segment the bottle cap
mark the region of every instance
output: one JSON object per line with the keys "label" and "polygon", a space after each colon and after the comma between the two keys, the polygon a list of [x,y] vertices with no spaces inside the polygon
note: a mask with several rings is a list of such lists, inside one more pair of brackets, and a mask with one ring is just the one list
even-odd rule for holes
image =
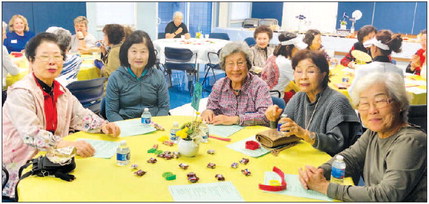
{"label": "bottle cap", "polygon": [[144,108],[145,113],[146,112],[150,110],[148,108]]}
{"label": "bottle cap", "polygon": [[178,127],[179,125],[180,124],[176,121],[173,122],[173,127]]}
{"label": "bottle cap", "polygon": [[338,160],[343,160],[345,158],[341,155],[337,155],[336,158]]}
{"label": "bottle cap", "polygon": [[121,140],[123,141],[120,141],[120,145],[126,145],[127,144],[125,140]]}

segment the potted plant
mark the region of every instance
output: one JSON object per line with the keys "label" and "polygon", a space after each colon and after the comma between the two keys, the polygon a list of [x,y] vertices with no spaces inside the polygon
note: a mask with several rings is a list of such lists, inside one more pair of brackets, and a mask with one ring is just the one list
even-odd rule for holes
{"label": "potted plant", "polygon": [[198,118],[199,112],[197,112],[197,114],[196,119],[190,122],[183,124],[179,131],[175,134],[181,138],[178,144],[178,151],[181,155],[185,156],[192,157],[198,154],[199,146],[199,145],[203,139],[203,135],[204,136],[209,133],[208,132],[208,128],[207,124],[203,123],[201,118],[199,116]]}

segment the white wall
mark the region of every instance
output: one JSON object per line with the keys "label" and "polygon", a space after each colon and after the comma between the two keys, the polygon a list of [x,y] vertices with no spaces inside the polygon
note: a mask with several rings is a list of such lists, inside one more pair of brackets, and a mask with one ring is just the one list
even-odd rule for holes
{"label": "white wall", "polygon": [[[319,30],[322,32],[335,32],[336,20],[338,6],[338,2],[285,2],[283,6],[282,28],[281,30],[293,31],[297,31],[299,27],[299,31],[305,31],[314,28]],[[295,17],[301,14],[307,18],[299,26],[299,20]]]}
{"label": "white wall", "polygon": [[219,22],[219,27],[228,27],[229,11],[229,7],[228,2],[219,2],[219,18],[218,16]]}
{"label": "white wall", "polygon": [[158,3],[156,2],[138,2],[137,5],[137,29],[142,30],[148,33],[152,40],[152,41],[156,39],[157,39],[158,27]]}

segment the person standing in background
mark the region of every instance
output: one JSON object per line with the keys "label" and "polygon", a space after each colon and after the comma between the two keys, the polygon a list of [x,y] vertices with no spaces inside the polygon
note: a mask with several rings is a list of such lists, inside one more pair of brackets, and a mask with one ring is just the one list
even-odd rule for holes
{"label": "person standing in background", "polygon": [[96,40],[96,38],[88,32],[88,23],[89,23],[86,17],[84,16],[79,16],[74,19],[74,26],[76,34],[72,36],[71,44],[71,48],[70,50],[71,52],[75,52],[82,51],[95,46]]}
{"label": "person standing in background", "polygon": [[34,33],[30,31],[29,30],[28,22],[26,18],[24,16],[20,15],[14,15],[9,22],[9,30],[10,32],[6,34],[7,38],[4,39],[4,45],[7,49],[9,53],[14,52],[22,52],[25,48],[26,43],[33,37],[34,37]]}
{"label": "person standing in background", "polygon": [[409,65],[407,66],[406,71],[408,73],[412,73],[418,75],[420,75],[421,70],[426,58],[427,33],[427,30],[425,29],[420,32],[419,36],[420,43],[422,47],[414,54]]}
{"label": "person standing in background", "polygon": [[183,20],[183,13],[179,11],[176,11],[173,16],[173,21],[172,21],[169,23],[167,25],[165,29],[165,38],[169,39],[170,38],[181,38],[182,35],[184,35],[186,39],[190,39],[191,37],[189,33],[186,25],[182,22]]}

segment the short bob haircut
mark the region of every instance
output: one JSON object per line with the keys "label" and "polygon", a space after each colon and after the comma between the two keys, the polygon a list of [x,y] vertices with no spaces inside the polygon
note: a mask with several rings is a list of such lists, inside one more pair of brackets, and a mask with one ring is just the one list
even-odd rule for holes
{"label": "short bob haircut", "polygon": [[373,32],[376,34],[377,32],[376,28],[374,26],[370,25],[366,25],[362,27],[358,30],[357,37],[359,42],[362,43],[363,43],[363,38]]}
{"label": "short bob haircut", "polygon": [[70,31],[67,30],[61,27],[49,27],[46,31],[46,32],[55,34],[57,36],[58,42],[59,45],[62,50],[64,50],[64,52],[67,52],[70,47],[71,39],[72,35],[71,35]]}
{"label": "short bob haircut", "polygon": [[85,16],[79,16],[75,18],[73,22],[74,22],[74,26],[75,25],[79,23],[84,23],[86,26],[87,27],[89,22]]}
{"label": "short bob haircut", "polygon": [[147,47],[149,52],[149,57],[148,62],[145,68],[149,68],[154,66],[155,65],[156,57],[153,44],[149,35],[144,31],[140,30],[136,30],[129,36],[121,46],[120,48],[119,57],[121,64],[121,66],[126,67],[130,67],[130,65],[128,61],[128,51],[130,47],[134,44],[144,43]]}
{"label": "short bob haircut", "polygon": [[294,71],[299,62],[306,59],[310,59],[322,73],[326,73],[326,75],[321,84],[323,88],[327,87],[330,80],[329,79],[329,65],[323,52],[324,51],[313,51],[306,49],[297,52],[292,59],[292,67]]}
{"label": "short bob haircut", "polygon": [[[286,45],[278,44],[273,53],[273,55],[277,57],[277,56],[281,55],[287,58],[292,58],[292,51],[295,47],[296,46],[292,44],[290,45]],[[296,38],[297,36],[296,34],[289,32],[282,32],[278,37],[279,41],[282,42],[290,40]]]}
{"label": "short bob haircut", "polygon": [[37,35],[29,40],[26,45],[25,50],[25,55],[29,62],[34,62],[37,48],[44,42],[50,42],[55,43],[59,47],[61,51],[61,55],[63,56],[63,60],[65,60],[66,56],[64,50],[62,50],[60,44],[59,46],[57,35],[56,35],[52,33],[43,32],[38,34]]}
{"label": "short bob haircut", "polygon": [[251,54],[251,51],[248,45],[244,42],[230,42],[223,47],[220,53],[220,65],[221,69],[225,71],[226,66],[225,63],[226,57],[236,53],[240,53],[244,54],[245,58],[246,58],[246,62],[248,70],[250,70],[252,66],[250,58]]}
{"label": "short bob haircut", "polygon": [[29,28],[27,19],[23,16],[18,14],[19,15],[16,15],[12,16],[12,17],[9,22],[9,31],[11,32],[15,32],[14,27],[13,29],[13,24],[16,19],[19,18],[23,21],[25,26],[24,31],[29,31]]}
{"label": "short bob haircut", "polygon": [[400,116],[403,123],[408,121],[408,113],[410,102],[406,91],[403,77],[397,73],[393,72],[387,72],[383,73],[375,72],[367,75],[359,81],[356,85],[352,90],[351,95],[353,106],[357,108],[360,101],[360,94],[368,89],[372,87],[376,84],[382,84],[384,85],[389,97],[396,103],[398,104],[400,112]]}
{"label": "short bob haircut", "polygon": [[263,33],[267,33],[270,40],[271,40],[273,36],[273,31],[270,29],[271,28],[265,25],[260,25],[262,26],[259,26],[255,29],[254,34],[254,39],[256,40],[258,34]]}
{"label": "short bob haircut", "polygon": [[321,32],[319,30],[315,29],[311,29],[307,31],[304,36],[303,41],[303,42],[307,44],[308,45],[307,49],[308,48],[311,46],[314,39],[316,35],[321,35]]}
{"label": "short bob haircut", "polygon": [[125,36],[124,26],[117,24],[106,24],[103,29],[103,33],[107,36],[109,43],[113,44],[114,45],[121,43]]}

